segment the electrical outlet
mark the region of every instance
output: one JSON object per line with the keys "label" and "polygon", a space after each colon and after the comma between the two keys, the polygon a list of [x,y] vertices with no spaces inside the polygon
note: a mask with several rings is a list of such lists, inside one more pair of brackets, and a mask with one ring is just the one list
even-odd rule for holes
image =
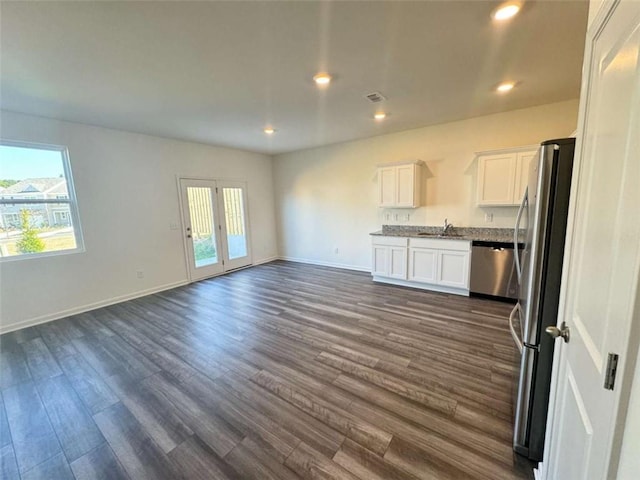
{"label": "electrical outlet", "polygon": [[339,253],[339,249],[337,246],[334,250],[334,253],[337,254]]}
{"label": "electrical outlet", "polygon": [[493,222],[493,213],[485,213],[485,221],[486,223],[490,223]]}
{"label": "electrical outlet", "polygon": [[179,228],[177,223],[170,223],[169,225],[169,229],[172,230],[178,230]]}
{"label": "electrical outlet", "polygon": [[399,216],[396,212],[396,214],[394,214],[394,220],[397,221],[399,220]]}
{"label": "electrical outlet", "polygon": [[385,212],[385,219],[386,221],[390,221],[391,219],[391,215],[388,211],[386,214]]}
{"label": "electrical outlet", "polygon": [[144,272],[142,270],[138,270],[136,273],[137,278],[140,279],[144,278]]}

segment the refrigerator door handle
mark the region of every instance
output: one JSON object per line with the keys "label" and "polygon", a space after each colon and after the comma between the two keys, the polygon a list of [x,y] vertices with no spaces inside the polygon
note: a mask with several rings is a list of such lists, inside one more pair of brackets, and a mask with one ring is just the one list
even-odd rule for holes
{"label": "refrigerator door handle", "polygon": [[509,326],[512,337],[520,353],[522,353],[523,347],[523,343],[519,338],[513,324],[515,313],[519,312],[520,308],[519,304],[516,304],[510,314],[509,319]]}
{"label": "refrigerator door handle", "polygon": [[514,240],[514,255],[518,282],[520,283],[521,278],[522,274],[522,269],[520,263],[518,245],[518,241],[520,225],[520,221],[525,207],[528,201],[528,186],[525,190],[521,204],[518,211],[515,224],[513,242]]}

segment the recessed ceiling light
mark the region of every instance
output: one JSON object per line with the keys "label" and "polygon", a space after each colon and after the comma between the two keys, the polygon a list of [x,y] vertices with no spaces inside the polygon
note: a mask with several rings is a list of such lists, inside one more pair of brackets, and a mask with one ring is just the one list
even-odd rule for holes
{"label": "recessed ceiling light", "polygon": [[276,130],[272,127],[265,127],[263,131],[264,131],[265,134],[270,135],[274,134]]}
{"label": "recessed ceiling light", "polygon": [[386,118],[386,113],[384,112],[376,112],[374,115],[374,119],[377,120],[382,120]]}
{"label": "recessed ceiling light", "polygon": [[516,83],[512,82],[505,82],[503,83],[502,83],[496,87],[496,91],[500,93],[504,93],[508,92],[514,88]]}
{"label": "recessed ceiling light", "polygon": [[496,10],[494,12],[492,16],[494,19],[500,21],[509,19],[516,15],[519,11],[521,7],[520,3],[509,2],[502,5]]}
{"label": "recessed ceiling light", "polygon": [[328,85],[331,81],[332,77],[328,73],[322,72],[317,74],[313,77],[313,79],[318,86],[324,86]]}

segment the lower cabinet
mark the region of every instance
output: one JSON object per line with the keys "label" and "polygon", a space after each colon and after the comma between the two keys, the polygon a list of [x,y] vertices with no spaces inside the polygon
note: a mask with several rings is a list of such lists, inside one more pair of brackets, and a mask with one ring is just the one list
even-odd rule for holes
{"label": "lower cabinet", "polygon": [[451,287],[469,289],[469,276],[470,252],[454,251],[440,251],[438,254],[438,269],[437,284]]}
{"label": "lower cabinet", "polygon": [[412,248],[409,249],[409,265],[408,280],[413,281],[427,283],[437,283],[437,265],[439,252],[438,250],[425,248]]}
{"label": "lower cabinet", "polygon": [[379,237],[374,241],[373,248],[372,271],[373,276],[379,276],[406,280],[407,276],[407,249],[408,239],[400,237]]}
{"label": "lower cabinet", "polygon": [[373,262],[372,275],[376,281],[465,295],[469,295],[469,272],[471,248],[470,242],[466,240],[458,240],[430,238],[377,237],[373,237]]}

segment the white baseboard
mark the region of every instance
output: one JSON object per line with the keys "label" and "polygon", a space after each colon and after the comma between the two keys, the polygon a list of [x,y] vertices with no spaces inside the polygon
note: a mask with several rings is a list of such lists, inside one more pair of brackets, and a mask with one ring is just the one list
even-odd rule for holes
{"label": "white baseboard", "polygon": [[[41,324],[104,307],[152,294],[189,284],[190,280],[186,279],[180,281],[151,288],[119,296],[96,302],[49,314],[5,325],[0,325],[0,334],[8,333],[17,330]],[[254,262],[252,266],[255,266],[281,259],[291,261],[300,262],[353,270],[366,271],[369,270],[353,266],[340,264],[322,263],[286,257],[272,256]]]}
{"label": "white baseboard", "polygon": [[[145,296],[185,285],[190,283],[189,279],[139,291],[132,293],[110,298],[105,300],[41,316],[6,325],[0,325],[0,334],[8,333],[12,331],[37,325],[93,310],[103,307]],[[258,265],[277,260],[281,257],[273,256],[256,261],[252,265]]]}
{"label": "white baseboard", "polygon": [[272,256],[267,258],[255,261],[252,265],[255,266],[271,262],[277,260],[281,259],[281,257],[277,256]]}
{"label": "white baseboard", "polygon": [[33,318],[6,325],[0,325],[0,334],[7,333],[16,330],[41,324],[93,310],[118,303],[167,290],[188,284],[188,280],[181,281],[163,285],[111,298],[97,302]]}
{"label": "white baseboard", "polygon": [[438,285],[428,284],[423,284],[405,280],[377,276],[373,276],[373,281],[376,282],[408,287],[426,290],[465,296],[469,296],[469,292],[468,290]]}
{"label": "white baseboard", "polygon": [[300,263],[337,268],[351,270],[360,271],[370,273],[370,269],[358,266],[346,264],[329,262],[320,261],[300,258],[285,256],[278,257],[282,260]]}

